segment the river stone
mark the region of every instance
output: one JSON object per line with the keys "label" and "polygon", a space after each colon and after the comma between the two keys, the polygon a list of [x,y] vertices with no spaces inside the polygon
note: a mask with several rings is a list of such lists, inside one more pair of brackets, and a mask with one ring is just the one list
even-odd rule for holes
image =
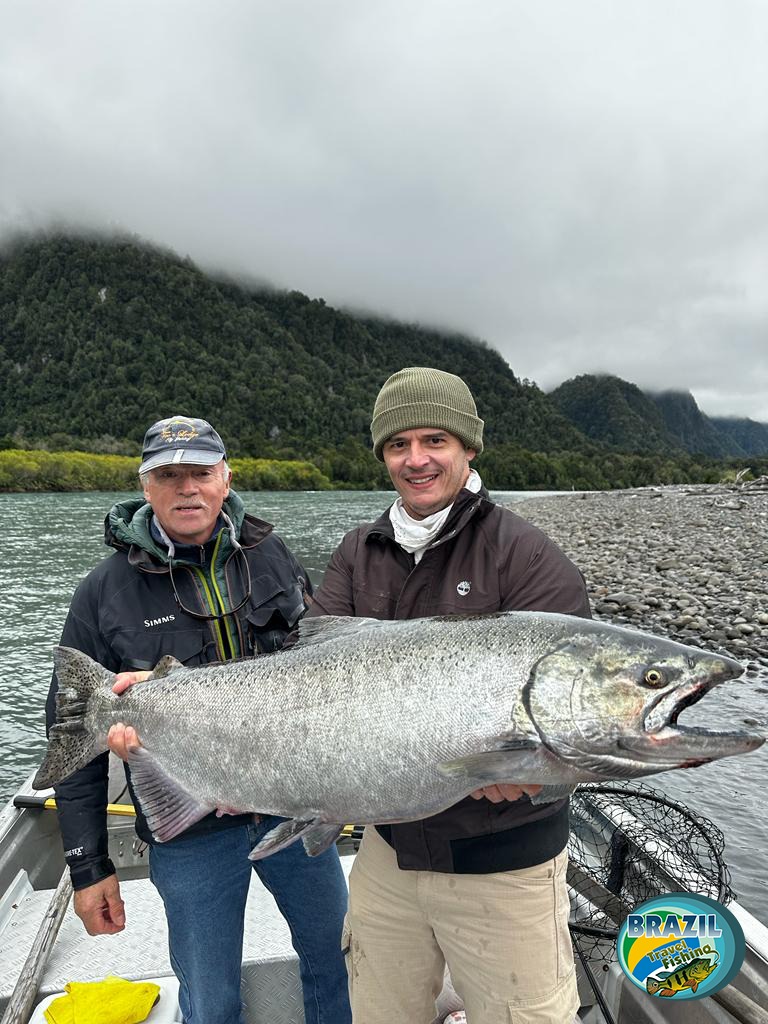
{"label": "river stone", "polygon": [[632,594],[621,592],[608,594],[604,597],[606,602],[612,602],[623,607],[627,606],[640,605],[640,599]]}
{"label": "river stone", "polygon": [[671,558],[664,559],[657,562],[655,567],[658,571],[662,572],[678,568],[680,567],[680,563],[677,559]]}
{"label": "river stone", "polygon": [[[680,640],[738,656],[764,668],[768,666],[768,490],[755,491],[747,500],[745,488],[728,485],[685,486],[625,491],[526,499],[513,505],[514,511],[541,528],[558,543],[584,573],[595,616]],[[737,511],[723,506],[729,501],[743,504]]]}

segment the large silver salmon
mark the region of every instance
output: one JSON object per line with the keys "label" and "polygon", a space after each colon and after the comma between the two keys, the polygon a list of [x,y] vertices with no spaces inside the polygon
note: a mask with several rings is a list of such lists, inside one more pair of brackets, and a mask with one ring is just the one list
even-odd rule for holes
{"label": "large silver salmon", "polygon": [[156,840],[168,840],[214,809],[261,812],[288,817],[253,850],[252,857],[265,856],[301,836],[309,853],[319,853],[334,841],[344,823],[382,823],[416,819],[436,813],[484,785],[501,782],[545,784],[542,799],[552,799],[579,782],[642,776],[757,749],[765,738],[744,732],[719,732],[678,726],[677,715],[718,683],[741,675],[742,666],[732,659],[601,622],[551,613],[508,612],[468,617],[438,617],[400,621],[328,617],[303,619],[297,644],[288,650],[247,660],[187,670],[172,658],[162,659],[151,679],[117,697],[110,691],[115,676],[78,651],[59,647],[55,656],[60,688],[47,754],[34,782],[39,789],[60,781],[106,749],[107,729],[118,720],[135,727],[143,743],[129,757],[134,789]]}

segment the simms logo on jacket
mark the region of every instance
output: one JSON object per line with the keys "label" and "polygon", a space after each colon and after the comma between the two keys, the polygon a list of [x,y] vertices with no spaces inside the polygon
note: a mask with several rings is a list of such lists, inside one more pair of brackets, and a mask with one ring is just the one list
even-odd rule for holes
{"label": "simms logo on jacket", "polygon": [[145,628],[149,628],[171,622],[175,621],[175,615],[171,614],[152,619],[145,619],[144,624]]}

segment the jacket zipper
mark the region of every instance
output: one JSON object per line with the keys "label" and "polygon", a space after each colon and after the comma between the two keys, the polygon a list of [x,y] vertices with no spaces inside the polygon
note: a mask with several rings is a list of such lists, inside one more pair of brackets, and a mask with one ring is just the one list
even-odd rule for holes
{"label": "jacket zipper", "polygon": [[[210,569],[211,585],[218,599],[222,614],[227,611],[227,606],[221,593],[216,576],[216,564],[220,549],[220,544],[223,531],[221,531],[218,536],[214,548],[210,564]],[[239,653],[233,637],[232,626],[230,620],[232,615],[224,615],[222,621],[232,658],[236,658]],[[225,565],[224,572],[226,579],[226,567]],[[229,608],[234,607],[230,602]]]}
{"label": "jacket zipper", "polygon": [[[237,635],[240,657],[246,656],[250,653],[247,648],[247,644],[244,631],[241,624],[240,615],[228,617],[234,619],[234,625],[237,631]],[[230,603],[230,607],[234,607],[239,602],[233,596],[233,591],[229,575],[229,566],[237,552],[231,554],[225,563],[223,568],[224,578],[227,589],[227,593]],[[243,555],[247,559],[244,551],[242,551]]]}
{"label": "jacket zipper", "polygon": [[[466,526],[472,516],[480,506],[480,501],[478,501],[466,511],[466,518],[460,527],[454,528],[447,534],[441,537],[426,548],[422,556],[422,561],[427,552],[439,547],[440,545],[456,536],[457,533]],[[395,618],[397,618],[400,605],[400,601],[412,577],[418,568],[420,563],[415,563],[409,572],[399,592],[395,607]],[[412,553],[409,557],[413,558]]]}

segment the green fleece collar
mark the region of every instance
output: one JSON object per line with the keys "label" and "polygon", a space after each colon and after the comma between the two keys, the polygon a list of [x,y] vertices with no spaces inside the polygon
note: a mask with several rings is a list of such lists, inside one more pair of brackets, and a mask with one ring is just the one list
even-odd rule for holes
{"label": "green fleece collar", "polygon": [[[151,535],[150,524],[153,513],[151,507],[144,498],[131,498],[113,505],[107,516],[105,541],[109,546],[122,547],[136,546],[144,550],[161,562],[167,563],[168,559],[167,549],[159,545]],[[235,491],[231,490],[223,505],[223,510],[233,522],[236,534],[239,538],[245,514],[244,504]],[[225,527],[221,546],[231,547],[229,532]]]}

